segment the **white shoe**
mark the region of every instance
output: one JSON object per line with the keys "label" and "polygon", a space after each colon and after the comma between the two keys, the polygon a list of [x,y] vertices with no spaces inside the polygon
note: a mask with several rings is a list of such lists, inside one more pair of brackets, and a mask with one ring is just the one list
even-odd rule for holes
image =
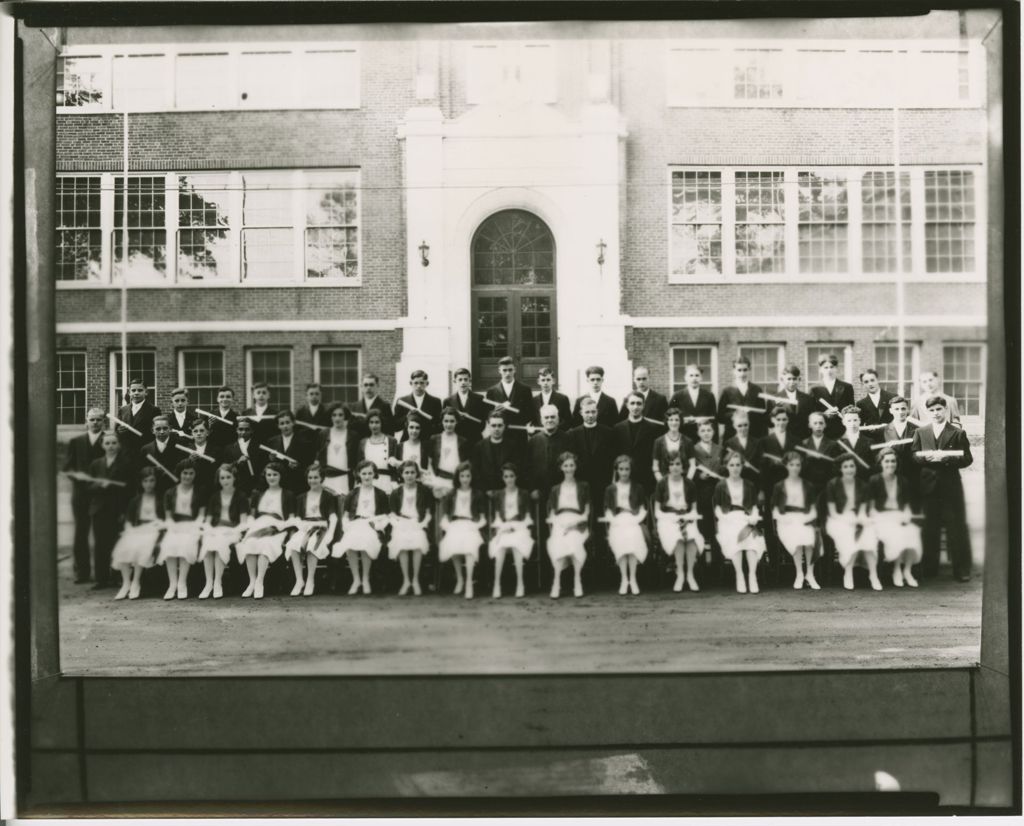
{"label": "white shoe", "polygon": [[173,585],[168,588],[163,597],[164,600],[174,600],[176,593],[176,587],[177,586]]}
{"label": "white shoe", "polygon": [[141,591],[141,582],[133,582],[129,589],[128,599],[133,600],[139,598]]}
{"label": "white shoe", "polygon": [[749,585],[749,593],[754,594],[759,594],[759,587],[758,583],[756,579],[752,579]]}
{"label": "white shoe", "polygon": [[631,580],[629,584],[630,592],[634,595],[639,595],[640,592],[638,586],[637,582],[635,580]]}
{"label": "white shoe", "polygon": [[896,587],[904,587],[904,580],[902,570],[898,564],[893,569],[892,577],[893,585]]}
{"label": "white shoe", "polygon": [[495,585],[492,591],[492,598],[497,599],[501,598],[502,594],[500,587],[497,585]]}
{"label": "white shoe", "polygon": [[124,582],[114,598],[116,600],[120,600],[124,599],[128,596],[130,587],[130,581]]}
{"label": "white shoe", "polygon": [[207,583],[197,598],[201,599],[205,599],[209,598],[212,592],[213,588],[212,583]]}
{"label": "white shoe", "polygon": [[516,586],[515,597],[518,598],[523,598],[525,595],[525,589],[524,585],[520,583]]}
{"label": "white shoe", "polygon": [[677,593],[682,592],[685,580],[681,578],[677,578],[673,586],[673,591]]}
{"label": "white shoe", "polygon": [[303,592],[303,596],[312,596],[314,593],[314,587],[315,581],[313,576],[309,576],[306,581]]}
{"label": "white shoe", "polygon": [[852,568],[844,573],[843,586],[846,590],[854,590],[854,580]]}
{"label": "white shoe", "polygon": [[794,590],[802,590],[804,583],[804,575],[801,573],[797,573],[793,586]]}
{"label": "white shoe", "polygon": [[875,575],[870,577],[870,582],[871,588],[875,591],[880,591],[884,589],[877,575]]}
{"label": "white shoe", "polygon": [[737,593],[742,594],[747,594],[747,586],[745,580],[741,577],[736,578],[736,589]]}
{"label": "white shoe", "polygon": [[298,579],[290,592],[290,596],[299,596],[304,588],[304,580]]}
{"label": "white shoe", "polygon": [[241,596],[244,598],[252,597],[254,590],[255,582],[251,580]]}
{"label": "white shoe", "polygon": [[418,581],[413,581],[412,586],[412,591],[415,596],[422,596],[422,590],[420,585]]}
{"label": "white shoe", "polygon": [[624,579],[620,584],[619,591],[618,593],[621,595],[625,595],[628,593],[629,585],[628,581]]}
{"label": "white shoe", "polygon": [[254,590],[253,595],[254,599],[262,599],[264,595],[264,588],[263,583],[257,582],[254,586]]}
{"label": "white shoe", "polygon": [[361,587],[361,583],[359,580],[355,580],[350,587],[348,591],[348,595],[354,595],[359,593]]}
{"label": "white shoe", "polygon": [[467,581],[465,591],[465,599],[472,599],[474,595],[473,584],[471,580]]}
{"label": "white shoe", "polygon": [[177,587],[176,594],[178,599],[186,599],[188,595],[187,592],[187,585],[183,582],[179,582]]}
{"label": "white shoe", "polygon": [[687,585],[692,592],[699,592],[700,590],[698,584],[692,575],[686,579]]}
{"label": "white shoe", "polygon": [[553,599],[556,599],[560,597],[560,584],[556,581],[552,586],[550,593],[550,597]]}
{"label": "white shoe", "polygon": [[914,577],[909,569],[908,569],[904,575],[906,584],[910,587],[914,588],[918,588],[918,581]]}
{"label": "white shoe", "polygon": [[582,582],[578,582],[574,584],[574,597],[579,598],[584,596],[583,586],[582,588]]}
{"label": "white shoe", "polygon": [[364,595],[371,595],[371,588],[369,578],[362,580],[362,587]]}
{"label": "white shoe", "polygon": [[398,593],[399,596],[403,596],[407,595],[410,591],[412,586],[410,582],[407,581],[402,584]]}
{"label": "white shoe", "polygon": [[214,599],[219,599],[223,597],[223,588],[221,583],[214,582],[213,588],[212,595]]}
{"label": "white shoe", "polygon": [[811,589],[816,591],[821,589],[821,587],[813,576],[806,576],[806,583]]}

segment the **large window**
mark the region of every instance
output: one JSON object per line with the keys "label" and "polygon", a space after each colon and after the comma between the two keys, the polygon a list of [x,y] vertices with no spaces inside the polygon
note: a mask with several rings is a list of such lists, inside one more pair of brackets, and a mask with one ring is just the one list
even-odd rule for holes
{"label": "large window", "polygon": [[[159,407],[158,387],[156,368],[156,355],[154,351],[145,351],[129,350],[127,354],[128,358],[128,382],[141,378],[147,388],[147,398]],[[109,369],[109,384],[110,410],[116,410],[127,402],[127,391],[122,386],[122,354],[119,349],[110,352]],[[143,434],[147,439],[150,434]]]}
{"label": "large window", "polygon": [[898,344],[888,343],[884,344],[876,344],[874,348],[874,366],[878,373],[880,386],[885,390],[909,399],[914,386],[913,377],[919,373],[919,356],[920,346],[916,344],[906,344],[904,348],[904,367],[902,377],[900,380],[898,362],[899,348]]}
{"label": "large window", "polygon": [[57,369],[56,382],[57,425],[80,425],[86,422],[86,354],[82,352],[57,352],[56,357],[56,365]]}
{"label": "large window", "polygon": [[838,361],[837,370],[837,377],[848,382],[852,382],[852,345],[848,343],[813,343],[806,346],[806,354],[805,374],[808,378],[807,385],[819,384],[819,359],[823,356],[831,354],[836,356]]}
{"label": "large window", "polygon": [[258,383],[266,383],[270,392],[271,406],[275,409],[292,409],[292,351],[288,349],[254,349],[247,352],[247,386],[251,387]]}
{"label": "large window", "polygon": [[[286,170],[243,172],[232,171],[129,176],[127,190],[128,254],[127,276],[130,285],[154,286],[162,283],[217,286],[244,283],[317,283],[358,284],[360,275],[360,178],[358,169],[329,169],[312,171]],[[122,272],[122,220],[124,189],[122,176],[104,175],[68,175],[57,178],[57,281],[96,284],[118,283]]]}
{"label": "large window", "polygon": [[314,381],[320,384],[324,403],[328,405],[336,403],[348,404],[358,401],[360,389],[360,375],[359,350],[351,348],[320,348],[314,351]]}
{"label": "large window", "polygon": [[61,113],[92,111],[150,111],[232,109],[351,109],[360,107],[360,68],[357,47],[342,43],[198,44],[180,49],[153,47],[104,46],[66,49],[58,59],[56,104]]}
{"label": "large window", "polygon": [[751,361],[750,381],[760,385],[768,392],[778,386],[784,363],[785,347],[778,344],[747,344],[739,346],[739,355],[747,357]]}
{"label": "large window", "polygon": [[668,47],[666,97],[669,106],[758,106],[950,108],[984,105],[984,51],[981,42],[876,40],[787,40],[731,41],[705,39],[674,42]]}
{"label": "large window", "polygon": [[[974,169],[909,167],[901,170],[898,193],[893,168],[837,167],[814,169],[791,167],[754,169],[741,167],[709,168],[669,168],[668,280],[678,283],[766,282],[889,281],[900,275],[924,281],[984,280],[984,239],[975,205],[982,197],[980,174]],[[897,259],[897,242],[903,251]]]}
{"label": "large window", "polygon": [[984,411],[984,391],[985,369],[984,346],[980,344],[951,344],[943,346],[943,366],[942,375],[944,392],[956,398],[962,416],[981,417]]}
{"label": "large window", "polygon": [[701,368],[702,372],[701,388],[708,390],[717,397],[717,347],[713,345],[704,346],[696,345],[672,346],[671,356],[672,362],[672,394],[678,392],[686,387],[685,372],[687,365],[696,364]]}
{"label": "large window", "polygon": [[179,386],[185,387],[189,392],[189,399],[194,406],[203,408],[208,411],[212,410],[216,402],[218,388],[224,384],[224,352],[219,350],[180,350],[178,356]]}

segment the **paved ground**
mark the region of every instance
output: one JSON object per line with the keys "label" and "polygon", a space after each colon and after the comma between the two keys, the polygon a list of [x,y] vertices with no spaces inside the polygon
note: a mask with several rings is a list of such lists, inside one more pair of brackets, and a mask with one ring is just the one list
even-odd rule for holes
{"label": "paved ground", "polygon": [[[60,575],[61,662],[64,673],[100,676],[541,673],[655,672],[966,666],[980,658],[981,577],[964,586],[953,582],[946,567],[939,579],[917,590],[887,588],[881,593],[830,588],[815,592],[779,588],[741,597],[724,588],[698,594],[654,592],[631,598],[605,593],[556,601],[537,595],[521,600],[480,597],[471,602],[450,595],[353,597],[322,595],[311,598],[269,597],[259,602],[229,596],[217,602],[144,600],[113,602],[112,591],[94,592],[71,583],[66,496],[62,496]],[[982,560],[982,468],[977,463],[966,475],[976,570]]]}

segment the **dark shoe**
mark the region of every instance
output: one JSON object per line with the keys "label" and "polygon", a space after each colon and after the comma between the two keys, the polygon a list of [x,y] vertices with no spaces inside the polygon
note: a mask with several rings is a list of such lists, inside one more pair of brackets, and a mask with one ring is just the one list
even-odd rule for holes
{"label": "dark shoe", "polygon": [[955,576],[956,580],[961,583],[965,583],[971,581],[971,575],[968,573],[957,573]]}

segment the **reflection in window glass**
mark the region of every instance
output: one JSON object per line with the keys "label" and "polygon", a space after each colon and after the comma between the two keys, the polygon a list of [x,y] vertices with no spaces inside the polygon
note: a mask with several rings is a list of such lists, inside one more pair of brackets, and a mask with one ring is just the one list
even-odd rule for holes
{"label": "reflection in window glass", "polygon": [[973,272],[975,268],[975,205],[973,172],[958,170],[925,170],[925,247],[927,272]]}
{"label": "reflection in window glass", "polygon": [[178,278],[183,279],[205,279],[230,276],[230,254],[229,223],[230,194],[227,175],[179,175],[178,212]]}
{"label": "reflection in window glass", "polygon": [[[165,181],[162,176],[137,176],[128,178],[128,206],[127,213],[128,235],[128,280],[145,280],[164,279],[166,274]],[[119,279],[122,273],[123,245],[122,214],[124,198],[124,177],[117,177],[115,181],[114,206],[114,276]]]}
{"label": "reflection in window glass", "polygon": [[678,275],[707,274],[722,274],[722,228],[721,223],[722,177],[720,172],[693,171],[673,172],[672,207],[672,244],[671,251],[672,273]]}
{"label": "reflection in window glass", "polygon": [[97,105],[103,103],[104,88],[106,84],[106,59],[98,56],[66,56],[57,58],[56,106],[81,107]]}
{"label": "reflection in window glass", "polygon": [[735,172],[736,273],[766,273],[783,272],[785,268],[785,220],[784,175],[783,171],[757,172],[740,172]]}
{"label": "reflection in window glass", "polygon": [[798,172],[799,223],[799,247],[800,273],[845,273],[848,268],[847,234],[848,226],[847,187],[845,173],[833,174],[821,174],[814,172]]}
{"label": "reflection in window glass", "polygon": [[99,281],[102,277],[101,186],[101,178],[97,176],[63,176],[57,178],[56,200],[57,204],[56,257],[56,279],[62,281]]}

